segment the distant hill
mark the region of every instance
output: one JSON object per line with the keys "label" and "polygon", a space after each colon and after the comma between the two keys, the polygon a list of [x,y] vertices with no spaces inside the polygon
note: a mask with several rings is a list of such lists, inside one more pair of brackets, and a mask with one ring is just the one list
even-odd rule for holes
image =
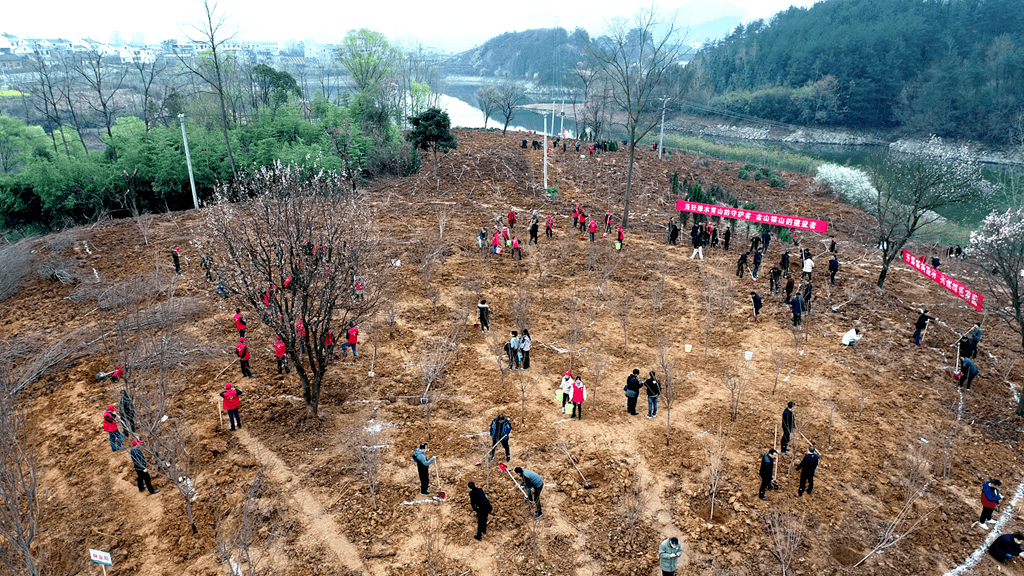
{"label": "distant hill", "polygon": [[738,27],[728,36],[703,47],[690,66],[693,77],[703,80],[694,93],[703,95],[703,102],[729,114],[754,116],[785,123],[831,125],[866,129],[891,128],[1005,145],[1024,144],[1024,13],[1019,0],[950,0],[938,3],[918,0],[826,0],[808,8],[792,8],[769,19]]}
{"label": "distant hill", "polygon": [[[553,84],[570,77],[572,68],[581,60],[583,52],[591,40],[589,33],[583,28],[577,28],[570,33],[563,28],[548,28],[504,33],[489,40],[480,46],[458,54],[445,63],[445,72],[452,75],[495,77],[528,80],[542,85]],[[721,38],[729,34],[742,20],[737,16],[722,16],[691,27],[683,34],[687,45],[698,45]]]}

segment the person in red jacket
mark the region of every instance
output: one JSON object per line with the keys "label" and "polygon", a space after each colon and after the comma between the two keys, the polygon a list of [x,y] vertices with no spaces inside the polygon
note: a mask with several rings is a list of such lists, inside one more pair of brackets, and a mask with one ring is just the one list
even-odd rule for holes
{"label": "person in red jacket", "polygon": [[122,444],[123,436],[118,427],[116,411],[117,407],[114,405],[108,405],[106,410],[103,415],[103,430],[108,433],[111,450],[115,452],[122,449]]}
{"label": "person in red jacket", "polygon": [[331,363],[334,345],[333,329],[328,329],[325,339],[326,357],[327,363]]}
{"label": "person in red jacket", "polygon": [[240,365],[243,376],[251,378],[252,376],[249,365],[250,355],[249,351],[245,342],[245,338],[240,336],[239,342],[236,346],[236,353],[240,360]]}
{"label": "person in red jacket", "polygon": [[342,345],[342,361],[346,358],[348,349],[351,348],[353,355],[353,362],[357,356],[356,349],[357,351],[357,345],[359,329],[351,322],[347,331],[346,340]]}
{"label": "person in red jacket", "polygon": [[578,205],[579,204],[575,205],[572,213],[573,223],[573,229],[577,228],[579,215],[580,206]]}
{"label": "person in red jacket", "polygon": [[617,225],[617,231],[616,240],[618,243],[618,250],[621,250],[624,244],[624,232],[621,225]]}
{"label": "person in red jacket", "polygon": [[231,427],[229,431],[234,431],[236,427],[240,429],[242,426],[239,414],[240,400],[241,391],[233,388],[232,383],[225,383],[225,391],[219,394],[223,399],[222,407],[228,414]]}
{"label": "person in red jacket", "polygon": [[591,219],[587,229],[589,233],[590,241],[594,242],[595,238],[595,234],[597,229],[597,225],[595,220]]}
{"label": "person in red jacket", "polygon": [[604,222],[605,224],[605,230],[604,235],[611,233],[611,229],[612,217],[611,210],[607,210]]}
{"label": "person in red jacket", "polygon": [[124,371],[125,370],[124,365],[119,365],[114,372],[110,373],[110,378],[112,382],[117,383],[118,379],[123,377]]}
{"label": "person in red jacket", "polygon": [[495,228],[491,244],[492,244],[492,254],[497,254],[500,246],[500,234],[499,229]]}
{"label": "person in red jacket", "polygon": [[518,255],[519,260],[522,260],[521,247],[518,239],[514,234],[512,237],[512,249],[510,253],[511,258],[514,258]]}
{"label": "person in red jacket", "polygon": [[245,319],[241,313],[240,308],[236,308],[235,314],[233,318],[240,337],[244,337],[246,328],[247,327]]}
{"label": "person in red jacket", "polygon": [[547,238],[553,238],[553,215],[548,215],[545,222],[545,233]]}
{"label": "person in red jacket", "polygon": [[282,368],[285,373],[290,373],[290,369],[288,365],[288,358],[286,352],[286,345],[281,339],[280,335],[278,335],[273,345],[276,359],[277,360],[278,374],[282,374]]}
{"label": "person in red jacket", "polygon": [[514,228],[517,220],[517,213],[514,209],[510,209],[508,213],[508,217],[507,219],[509,228]]}
{"label": "person in red jacket", "polygon": [[299,347],[299,356],[301,357],[305,352],[305,343],[306,331],[303,320],[299,320],[296,324],[296,328],[300,346]]}

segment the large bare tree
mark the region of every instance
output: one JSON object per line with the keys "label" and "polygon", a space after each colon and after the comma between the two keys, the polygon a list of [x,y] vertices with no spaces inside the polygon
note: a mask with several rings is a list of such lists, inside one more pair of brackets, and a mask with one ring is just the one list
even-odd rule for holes
{"label": "large bare tree", "polygon": [[328,364],[324,337],[333,329],[337,340],[348,326],[369,318],[381,302],[392,276],[390,261],[385,254],[385,240],[365,196],[351,191],[351,183],[339,173],[322,171],[309,175],[300,167],[266,167],[219,189],[219,196],[249,199],[238,203],[222,203],[210,210],[207,222],[215,237],[212,252],[215,269],[228,291],[244,302],[257,319],[281,337],[303,386],[303,396],[310,414],[317,416],[321,386]]}
{"label": "large bare tree", "polygon": [[500,83],[496,88],[497,106],[497,110],[499,117],[503,119],[503,125],[502,136],[506,134],[508,126],[515,117],[525,100],[525,91],[523,87],[516,83],[507,80]]}
{"label": "large bare tree", "polygon": [[106,129],[108,137],[112,138],[112,127],[118,110],[116,96],[123,86],[129,69],[122,65],[114,66],[109,61],[105,62],[102,54],[97,51],[88,51],[77,55],[72,61],[75,71],[81,76],[92,92],[96,95],[95,100],[88,101],[93,110],[102,115]]}
{"label": "large bare tree", "polygon": [[612,88],[612,98],[619,123],[624,127],[628,141],[628,161],[622,227],[628,228],[631,194],[636,145],[659,123],[662,106],[660,98],[667,96],[670,87],[667,81],[669,71],[678,65],[684,39],[675,13],[664,15],[653,5],[648,8],[641,8],[631,19],[617,18],[610,20],[607,26],[607,35],[591,44],[589,55],[593,66],[601,68]]}
{"label": "large bare tree", "polygon": [[227,89],[224,77],[224,45],[229,41],[234,39],[237,33],[229,23],[227,16],[218,10],[217,1],[201,0],[203,13],[200,19],[187,24],[191,32],[185,32],[186,37],[195,45],[203,46],[208,52],[195,59],[191,53],[187,54],[176,53],[178,60],[187,71],[211,89],[218,98],[221,118],[221,127],[233,176],[237,178],[237,172],[228,133],[229,125],[227,103]]}

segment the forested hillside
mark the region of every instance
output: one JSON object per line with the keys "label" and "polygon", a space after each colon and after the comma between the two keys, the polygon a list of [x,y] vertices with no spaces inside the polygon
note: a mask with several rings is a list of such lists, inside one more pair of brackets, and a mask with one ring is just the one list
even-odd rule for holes
{"label": "forested hillside", "polygon": [[562,28],[528,30],[520,32],[507,32],[492,38],[480,46],[460,54],[447,63],[446,70],[449,74],[501,77],[523,80],[531,80],[541,84],[552,84],[569,76],[571,70],[580,59],[580,54],[591,40],[588,31],[577,27],[571,34]]}
{"label": "forested hillside", "polygon": [[1016,0],[953,0],[946,2],[926,2],[919,0],[829,0],[807,9],[792,8],[768,20],[738,27],[729,37],[704,47],[694,60],[694,77],[701,79],[699,92],[712,107],[787,123],[836,125],[854,128],[897,128],[949,137],[1018,145],[1024,141],[1024,12]]}

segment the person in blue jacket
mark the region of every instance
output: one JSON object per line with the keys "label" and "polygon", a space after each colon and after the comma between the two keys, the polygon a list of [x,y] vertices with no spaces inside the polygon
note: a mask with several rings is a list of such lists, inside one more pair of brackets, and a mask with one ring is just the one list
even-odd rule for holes
{"label": "person in blue jacket", "polygon": [[1001,481],[997,479],[992,479],[983,483],[982,488],[982,501],[983,507],[980,518],[979,524],[987,528],[986,524],[995,522],[992,518],[993,513],[998,503],[1003,498],[998,488],[1001,484]]}
{"label": "person in blue jacket", "polygon": [[496,446],[500,443],[504,449],[506,456],[506,462],[510,462],[509,437],[512,427],[510,422],[505,415],[500,414],[492,422],[489,429],[492,445],[493,446],[490,455],[490,460],[493,460]]}
{"label": "person in blue jacket", "polygon": [[789,301],[793,317],[793,326],[796,327],[801,326],[802,322],[802,316],[805,306],[804,300],[798,294]]}
{"label": "person in blue jacket", "polygon": [[526,500],[536,503],[536,514],[534,519],[538,519],[542,517],[542,513],[540,499],[540,495],[544,484],[541,476],[533,471],[517,467],[513,470],[523,479],[520,484],[526,491],[527,495]]}
{"label": "person in blue jacket", "polygon": [[413,452],[413,459],[417,466],[421,489],[421,495],[425,496],[429,496],[429,466],[435,462],[436,456],[427,460],[426,455],[427,443],[423,443]]}

